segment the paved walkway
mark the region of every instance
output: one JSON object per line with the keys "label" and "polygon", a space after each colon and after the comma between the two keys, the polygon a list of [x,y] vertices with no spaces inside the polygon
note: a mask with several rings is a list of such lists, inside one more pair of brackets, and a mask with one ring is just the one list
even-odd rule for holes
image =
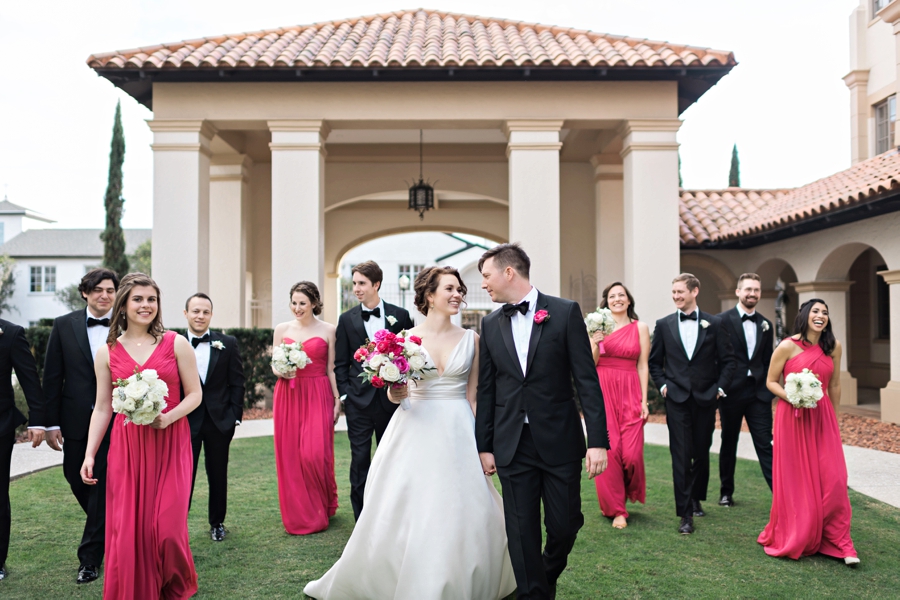
{"label": "paved walkway", "polygon": [[[861,493],[896,507],[900,507],[900,454],[896,454],[845,445],[844,452],[849,474],[849,487]],[[53,451],[44,444],[36,448],[31,448],[30,444],[17,444],[13,449],[11,479],[62,464],[62,453]],[[254,437],[272,436],[274,431],[273,420],[248,420],[236,429],[235,439]],[[645,442],[654,445],[668,446],[668,432],[666,424],[647,423],[645,429]],[[737,457],[751,460],[757,460],[749,433],[741,432]],[[715,430],[712,452],[718,453],[720,442],[720,430]],[[346,431],[346,419],[342,416],[335,427],[336,431]]]}

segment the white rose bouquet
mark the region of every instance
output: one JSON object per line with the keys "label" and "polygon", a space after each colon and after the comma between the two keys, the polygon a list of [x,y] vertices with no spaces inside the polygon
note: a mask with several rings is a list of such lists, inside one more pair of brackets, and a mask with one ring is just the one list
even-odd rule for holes
{"label": "white rose bouquet", "polygon": [[[296,374],[296,371],[304,368],[313,362],[303,349],[302,343],[298,342],[283,343],[273,349],[271,365],[278,373],[284,376],[292,376]],[[294,387],[295,383],[292,379],[290,386]]]}
{"label": "white rose bouquet", "polygon": [[168,395],[168,388],[166,383],[158,377],[157,371],[150,369],[140,371],[136,366],[134,374],[126,379],[119,379],[115,382],[112,397],[112,408],[115,413],[121,413],[125,415],[125,424],[132,422],[138,425],[149,425],[161,414],[166,405],[165,399]]}
{"label": "white rose bouquet", "polygon": [[787,400],[795,409],[804,408],[816,408],[818,401],[822,399],[824,395],[821,382],[815,374],[807,368],[799,372],[791,373],[786,376],[785,381],[785,388]]}
{"label": "white rose bouquet", "polygon": [[[376,388],[382,388],[388,385],[396,388],[408,385],[410,380],[421,380],[423,373],[434,368],[426,366],[427,362],[425,357],[420,338],[402,330],[399,335],[384,329],[375,332],[375,339],[360,347],[354,354],[355,360],[362,363],[363,372],[359,376]],[[401,401],[401,408],[409,411],[410,405],[407,397]]]}
{"label": "white rose bouquet", "polygon": [[[612,333],[615,329],[616,323],[611,311],[607,308],[598,308],[595,311],[586,315],[585,322],[589,336],[591,336],[599,330],[606,336]],[[602,340],[598,346],[600,354],[606,353]]]}

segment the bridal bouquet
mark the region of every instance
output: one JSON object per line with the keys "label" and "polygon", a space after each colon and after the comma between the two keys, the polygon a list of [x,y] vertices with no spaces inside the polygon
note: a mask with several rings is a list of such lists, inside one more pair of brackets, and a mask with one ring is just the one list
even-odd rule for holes
{"label": "bridal bouquet", "polygon": [[[279,373],[284,375],[291,376],[295,374],[297,370],[302,369],[313,362],[303,350],[302,342],[294,342],[292,343],[283,343],[273,349],[271,364],[274,369]],[[290,386],[293,388],[295,384],[292,378]]]}
{"label": "bridal bouquet", "polygon": [[[585,322],[589,335],[593,336],[594,332],[601,331],[606,336],[612,333],[615,329],[616,323],[612,314],[608,308],[597,308],[595,312],[586,315]],[[601,354],[605,353],[603,342],[601,341],[598,346],[599,352]]]}
{"label": "bridal bouquet", "polygon": [[[423,373],[434,368],[426,367],[426,360],[420,338],[402,330],[399,335],[383,329],[376,332],[374,341],[369,341],[355,352],[354,359],[362,363],[363,372],[359,376],[376,388],[382,388],[388,385],[395,388],[406,386],[410,380],[421,380]],[[401,400],[401,407],[405,410],[409,410],[410,406],[408,398]]]}
{"label": "bridal bouquet", "polygon": [[817,377],[811,370],[806,368],[799,372],[791,373],[786,376],[785,381],[785,389],[788,402],[797,409],[802,408],[816,408],[818,401],[823,398],[824,394],[821,381]]}
{"label": "bridal bouquet", "polygon": [[150,425],[166,406],[165,399],[168,395],[168,386],[163,380],[159,379],[157,372],[151,368],[141,371],[135,366],[135,373],[126,379],[117,379],[112,395],[112,408],[115,413],[121,413],[125,415],[125,424],[132,422],[138,425]]}

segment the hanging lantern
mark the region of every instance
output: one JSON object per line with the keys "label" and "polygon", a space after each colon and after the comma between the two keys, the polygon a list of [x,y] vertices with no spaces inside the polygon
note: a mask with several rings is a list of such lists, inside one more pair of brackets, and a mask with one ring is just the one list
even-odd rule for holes
{"label": "hanging lantern", "polygon": [[409,188],[409,196],[408,209],[417,211],[420,216],[420,220],[424,220],[424,213],[434,207],[434,189],[429,183],[424,181],[423,176],[423,131],[420,129],[420,174],[418,182],[413,185]]}

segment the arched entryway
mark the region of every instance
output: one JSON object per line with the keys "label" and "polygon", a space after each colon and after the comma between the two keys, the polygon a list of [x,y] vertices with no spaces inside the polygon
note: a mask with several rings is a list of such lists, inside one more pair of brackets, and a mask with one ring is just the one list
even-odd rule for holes
{"label": "arched entryway", "polygon": [[727,308],[731,308],[735,301],[736,277],[727,266],[718,260],[707,255],[694,253],[682,253],[681,258],[681,271],[694,274],[701,281],[701,290],[698,296],[698,304],[701,310],[713,314],[717,314]]}

